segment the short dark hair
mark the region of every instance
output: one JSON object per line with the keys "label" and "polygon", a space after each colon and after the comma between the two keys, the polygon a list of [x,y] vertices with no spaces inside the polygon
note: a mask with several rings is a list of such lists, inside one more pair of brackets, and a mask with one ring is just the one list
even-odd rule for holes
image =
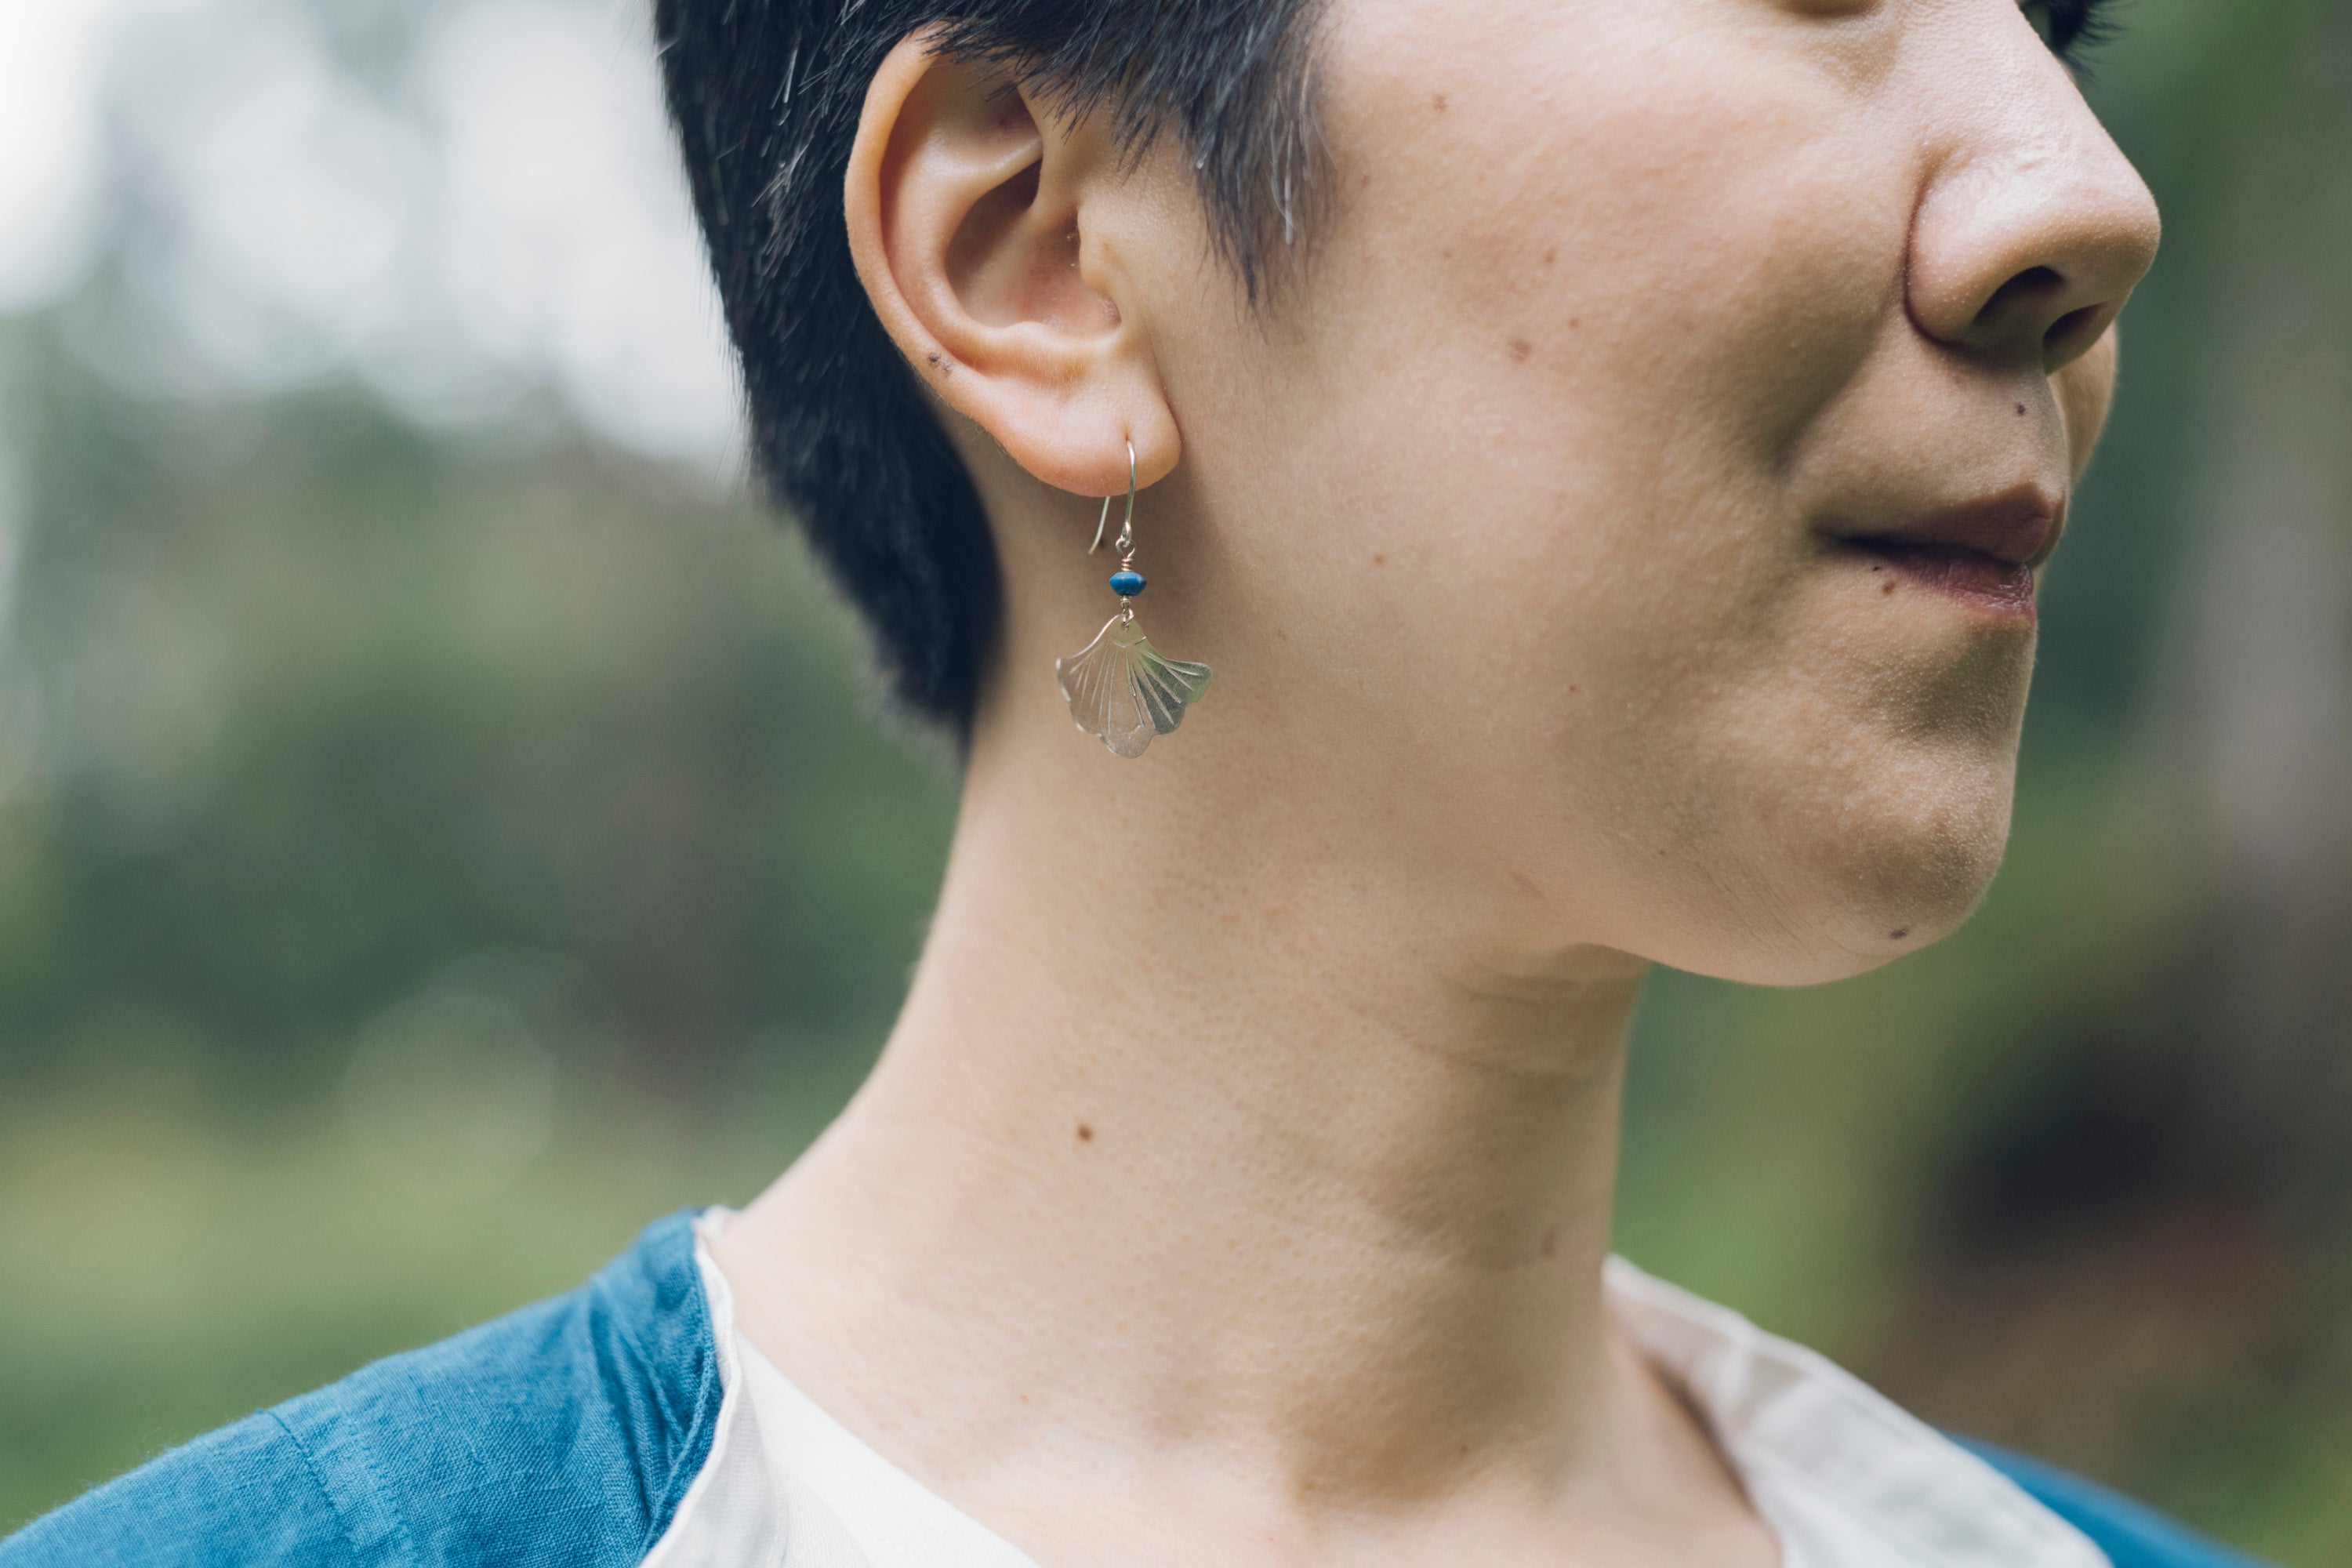
{"label": "short dark hair", "polygon": [[866,618],[891,692],[908,708],[967,732],[1002,607],[994,548],[973,486],[866,298],[849,255],[842,203],[847,162],[870,81],[889,50],[918,27],[940,23],[940,54],[1000,66],[1068,117],[1108,111],[1118,142],[1131,155],[1171,136],[1190,153],[1216,247],[1255,300],[1275,264],[1309,230],[1324,154],[1315,113],[1318,0],[654,0],[666,91],[730,329],[742,362],[753,461],[772,497],[793,513],[836,584]]}

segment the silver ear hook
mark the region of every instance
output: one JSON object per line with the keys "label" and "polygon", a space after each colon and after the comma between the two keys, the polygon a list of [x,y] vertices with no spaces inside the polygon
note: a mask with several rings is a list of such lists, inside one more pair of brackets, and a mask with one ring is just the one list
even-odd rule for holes
{"label": "silver ear hook", "polygon": [[[1136,495],[1136,460],[1132,444],[1129,440],[1127,444],[1129,471],[1129,481],[1127,492],[1125,515],[1116,548],[1124,552],[1132,549],[1132,523]],[[1113,497],[1105,496],[1097,531],[1087,553],[1095,553],[1101,545]]]}

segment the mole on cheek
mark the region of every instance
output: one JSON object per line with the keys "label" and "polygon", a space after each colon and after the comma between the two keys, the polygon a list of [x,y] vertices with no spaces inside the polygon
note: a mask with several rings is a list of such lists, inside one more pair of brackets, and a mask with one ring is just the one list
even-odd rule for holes
{"label": "mole on cheek", "polygon": [[1443,113],[1447,110],[1448,102],[1446,96],[1442,93],[1433,94],[1432,104],[1434,112]]}
{"label": "mole on cheek", "polygon": [[1096,1134],[1090,1125],[1082,1122],[1076,1126],[1076,1132],[1077,1139],[1081,1142],[1091,1142]]}
{"label": "mole on cheek", "polygon": [[1532,353],[1532,344],[1528,340],[1522,338],[1514,338],[1509,344],[1511,357],[1517,362],[1525,362]]}

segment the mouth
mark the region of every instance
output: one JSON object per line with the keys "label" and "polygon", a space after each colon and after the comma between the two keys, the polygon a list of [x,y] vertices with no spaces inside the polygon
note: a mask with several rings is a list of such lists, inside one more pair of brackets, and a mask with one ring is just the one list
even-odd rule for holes
{"label": "mouth", "polygon": [[1887,573],[1884,592],[1894,593],[1899,582],[1927,588],[2001,616],[2032,620],[2036,616],[2034,571],[2030,565],[2004,561],[1981,552],[1945,546],[1921,545],[1872,539],[1851,540],[1853,548],[1874,558],[1873,570]]}
{"label": "mouth", "polygon": [[2034,620],[2037,571],[2056,547],[2064,523],[2064,501],[2030,484],[1977,501],[1918,514],[1888,530],[1842,535],[1841,543],[1871,561],[1873,572],[1885,574],[1882,593],[1894,594],[1904,584],[1928,589],[2002,618]]}

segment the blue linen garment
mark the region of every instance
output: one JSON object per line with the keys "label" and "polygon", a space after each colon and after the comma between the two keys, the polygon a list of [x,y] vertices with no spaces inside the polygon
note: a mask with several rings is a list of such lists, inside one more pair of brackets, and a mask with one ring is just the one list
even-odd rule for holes
{"label": "blue linen garment", "polygon": [[[87,1494],[0,1542],[0,1568],[616,1568],[639,1563],[667,1528],[709,1453],[723,1393],[688,1210],[650,1225],[629,1250],[577,1289],[431,1346],[378,1362],[338,1383],[194,1440]],[[2112,1493],[2031,1460],[1974,1444],[1976,1451],[2092,1539],[2118,1568],[2251,1568],[2250,1563]]]}
{"label": "blue linen garment", "polygon": [[395,1356],[177,1448],[36,1521],[0,1544],[5,1568],[247,1568],[258,1564],[457,1568],[488,1564],[614,1568],[638,1563],[667,1524],[708,1455],[723,1393],[686,1212],[657,1222],[582,1288],[420,1350]]}
{"label": "blue linen garment", "polygon": [[1987,1461],[2090,1539],[2117,1568],[2263,1568],[2255,1561],[2189,1532],[2144,1505],[2040,1461],[1960,1436],[1955,1440]]}

